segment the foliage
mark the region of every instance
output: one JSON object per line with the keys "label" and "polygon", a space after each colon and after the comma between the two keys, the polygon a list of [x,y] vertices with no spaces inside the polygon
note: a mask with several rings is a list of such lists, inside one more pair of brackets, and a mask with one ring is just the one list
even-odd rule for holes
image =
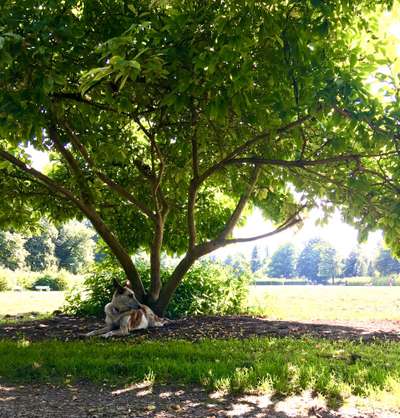
{"label": "foliage", "polygon": [[75,274],[81,272],[90,266],[94,258],[94,250],[95,244],[92,239],[93,235],[93,231],[89,228],[81,223],[76,221],[71,221],[60,228],[55,245],[55,254],[59,262],[59,266]]}
{"label": "foliage", "polygon": [[364,276],[367,272],[367,265],[366,261],[362,256],[359,251],[352,251],[347,257],[344,261],[344,264],[342,274],[343,276],[347,277]]}
{"label": "foliage", "polygon": [[[178,289],[166,312],[167,316],[174,318],[191,315],[228,314],[239,313],[245,311],[249,280],[249,274],[236,275],[232,267],[223,266],[209,262],[203,262],[196,265],[191,269]],[[95,273],[88,275],[84,283],[84,288],[86,295],[82,296],[82,289],[72,292],[67,298],[66,312],[78,315],[102,315],[106,304],[111,301],[113,292],[112,279],[116,277],[123,283],[124,278],[119,271],[113,271],[113,269],[100,266]],[[149,267],[146,263],[139,263],[140,273],[145,283],[150,280]],[[167,278],[170,273],[169,268],[162,269],[163,280]]]}
{"label": "foliage", "polygon": [[294,277],[295,273],[295,249],[293,245],[288,243],[281,246],[272,254],[271,260],[268,266],[268,277],[279,277],[290,278]]}
{"label": "foliage", "polygon": [[19,269],[25,267],[25,259],[27,252],[24,247],[25,241],[21,234],[8,232],[0,231],[0,266],[13,270]]}
{"label": "foliage", "polygon": [[29,268],[33,271],[42,271],[56,268],[58,263],[55,254],[55,243],[58,232],[56,228],[48,222],[41,219],[40,226],[41,231],[40,235],[35,234],[26,239],[25,248],[28,253],[26,257],[26,262]]}
{"label": "foliage", "polygon": [[256,246],[254,246],[251,254],[251,258],[250,263],[251,271],[254,273],[261,269],[262,265],[258,252],[258,247]]}
{"label": "foliage", "polygon": [[203,340],[195,344],[183,340],[143,341],[123,344],[119,342],[79,341],[68,342],[50,341],[27,343],[23,341],[0,341],[0,355],[3,360],[0,364],[0,373],[6,381],[22,384],[36,382],[67,385],[77,381],[88,381],[100,384],[108,383],[119,387],[149,379],[155,384],[180,385],[186,386],[199,385],[210,391],[220,390],[230,393],[260,393],[280,396],[300,393],[305,389],[326,397],[333,405],[352,396],[381,400],[383,407],[387,398],[393,398],[393,408],[399,408],[400,364],[400,348],[398,344],[389,342],[364,344],[359,342],[335,341],[311,338],[298,339],[292,338],[273,338],[269,337],[240,340]]}
{"label": "foliage", "polygon": [[318,277],[319,265],[321,257],[320,252],[320,246],[323,240],[317,239],[309,240],[303,249],[300,254],[297,261],[296,269],[298,276],[307,278],[312,281],[318,281]]}
{"label": "foliage", "polygon": [[9,289],[9,284],[6,276],[2,274],[3,272],[4,271],[0,271],[0,292],[1,292],[5,291]]}
{"label": "foliage", "polygon": [[[48,2],[43,8],[31,0],[4,0],[0,7],[0,191],[3,198],[0,209],[0,226],[20,227],[46,215],[58,221],[88,218],[132,282],[139,296],[163,311],[183,277],[197,259],[225,245],[237,242],[233,235],[234,226],[240,226],[254,205],[281,231],[301,222],[299,213],[324,198],[323,210],[328,214],[337,203],[351,221],[364,231],[384,227],[389,242],[396,246],[399,205],[395,187],[399,173],[394,156],[399,104],[391,99],[384,102],[368,90],[371,73],[379,75],[379,68],[392,61],[385,54],[385,41],[377,36],[381,6],[391,6],[391,1],[373,0],[243,2],[238,0],[196,1],[175,0],[158,2],[144,0],[95,2],[72,0]],[[145,289],[129,256],[141,247],[151,254],[151,289]],[[161,279],[159,268],[161,251],[185,255],[159,293]],[[31,159],[25,148],[28,144],[51,155],[51,165],[41,174],[31,168]]]}
{"label": "foliage", "polygon": [[35,286],[49,286],[51,290],[59,291],[61,290],[65,290],[69,284],[63,275],[55,274],[45,274],[40,276],[33,282],[32,286],[32,290],[35,290]]}
{"label": "foliage", "polygon": [[334,278],[338,275],[339,263],[338,258],[336,254],[336,250],[330,245],[326,243],[320,247],[320,261],[318,267],[318,275],[321,281],[327,281],[331,278],[334,282]]}
{"label": "foliage", "polygon": [[376,260],[375,261],[375,267],[378,272],[384,276],[395,273],[400,273],[400,262],[391,255],[391,251],[387,249],[381,248]]}

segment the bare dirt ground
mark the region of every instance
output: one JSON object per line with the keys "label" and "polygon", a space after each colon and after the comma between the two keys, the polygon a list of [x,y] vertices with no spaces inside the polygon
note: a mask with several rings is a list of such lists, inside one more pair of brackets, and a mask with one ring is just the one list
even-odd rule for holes
{"label": "bare dirt ground", "polygon": [[[2,382],[0,386],[0,418],[29,417],[35,418],[66,417],[151,417],[162,418],[183,417],[206,418],[229,417],[265,417],[286,418],[301,417],[336,418],[400,418],[400,412],[356,406],[350,402],[338,410],[329,409],[323,399],[315,398],[309,393],[287,398],[274,399],[267,395],[260,396],[252,395],[236,397],[208,393],[202,389],[194,387],[184,387],[135,385],[129,388],[114,388],[107,386],[100,387],[86,382],[81,382],[71,386],[61,387],[46,385],[35,385],[15,386]],[[389,340],[400,341],[400,321],[352,322],[326,321],[322,322],[314,321],[310,322],[276,321],[263,318],[245,316],[209,317],[187,318],[171,322],[163,328],[138,331],[124,338],[134,340],[179,338],[194,341],[204,338],[248,338],[254,336],[300,337],[305,335],[332,339],[346,339],[370,342],[378,340]],[[52,318],[36,321],[33,314],[31,321],[2,324],[0,328],[0,338],[13,339],[27,338],[32,341],[55,339],[66,341],[81,338],[84,333],[102,326],[102,321],[94,318],[76,318],[59,314]]]}
{"label": "bare dirt ground", "polygon": [[400,413],[369,408],[360,409],[353,406],[343,407],[336,411],[328,408],[323,400],[313,397],[308,393],[287,398],[272,398],[266,395],[262,396],[249,395],[236,397],[219,394],[209,394],[202,389],[194,387],[148,386],[144,384],[121,389],[95,386],[87,383],[82,383],[66,387],[40,385],[14,386],[0,383],[0,417],[5,418],[29,417],[34,418],[88,418],[113,417],[117,418],[140,417],[167,418],[180,417],[193,418],[249,417],[300,418],[304,417],[325,418],[400,418]]}
{"label": "bare dirt ground", "polygon": [[[246,338],[258,336],[300,337],[305,335],[336,340],[340,339],[361,340],[365,342],[379,340],[389,340],[400,341],[400,321],[374,321],[362,322],[340,321],[281,321],[258,317],[244,316],[200,316],[175,320],[160,328],[136,331],[125,338],[130,340],[141,339],[183,339],[193,341],[205,338],[223,339],[232,338]],[[32,341],[37,341],[45,339],[57,339],[66,341],[81,338],[87,332],[102,327],[104,322],[95,318],[80,318],[59,314],[49,319],[35,320],[33,315],[31,321],[10,323],[0,325],[0,338],[20,339],[24,337]],[[11,321],[14,317],[8,317]]]}

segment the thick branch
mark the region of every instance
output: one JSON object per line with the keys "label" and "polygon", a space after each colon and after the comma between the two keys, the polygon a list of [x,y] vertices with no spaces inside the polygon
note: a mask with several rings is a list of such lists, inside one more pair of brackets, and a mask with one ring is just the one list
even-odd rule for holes
{"label": "thick branch", "polygon": [[224,241],[232,232],[234,228],[239,220],[244,209],[254,189],[260,174],[260,167],[256,166],[253,171],[250,180],[249,184],[244,192],[240,198],[236,206],[229,219],[226,223],[224,228],[216,240],[217,241]]}
{"label": "thick branch", "polygon": [[[229,161],[233,159],[238,155],[246,151],[252,146],[262,140],[268,138],[271,134],[273,132],[268,130],[260,134],[254,136],[243,144],[238,147],[217,163],[210,167],[199,176],[199,185],[203,182],[209,177],[217,171],[223,168]],[[305,121],[310,120],[313,116],[309,115],[303,117],[280,128],[276,130],[277,135],[282,134],[302,125]]]}
{"label": "thick branch", "polygon": [[153,212],[145,205],[137,199],[127,190],[121,185],[110,178],[105,174],[96,168],[94,162],[89,153],[84,145],[66,122],[65,121],[64,125],[68,132],[72,143],[74,146],[80,153],[86,162],[93,171],[96,176],[102,181],[111,189],[128,201],[134,205],[139,209],[147,216],[155,221],[155,216]]}
{"label": "thick branch", "polygon": [[74,196],[72,192],[57,183],[42,173],[28,165],[11,154],[4,150],[0,149],[0,156],[22,171],[26,173],[47,187],[51,191],[66,197],[72,203],[90,220],[94,228],[108,245],[120,263],[127,276],[132,282],[136,294],[139,299],[143,299],[145,292],[138,273],[129,255],[125,250],[111,231],[110,231],[96,211],[88,204]]}

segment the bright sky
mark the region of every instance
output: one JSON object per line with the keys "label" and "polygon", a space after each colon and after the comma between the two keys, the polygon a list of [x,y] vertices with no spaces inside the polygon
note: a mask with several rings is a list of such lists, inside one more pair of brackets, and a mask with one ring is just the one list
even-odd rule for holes
{"label": "bright sky", "polygon": [[[319,237],[329,242],[337,251],[341,256],[345,256],[359,245],[357,238],[357,230],[342,221],[339,211],[336,211],[327,224],[320,226],[315,224],[318,219],[322,217],[322,212],[317,209],[313,209],[305,220],[301,228],[293,228],[271,237],[264,239],[242,244],[236,244],[219,250],[216,255],[223,258],[230,254],[243,253],[248,256],[256,244],[263,256],[265,255],[267,247],[270,255],[281,245],[289,242],[294,244],[300,250],[307,241],[315,237]],[[257,235],[274,230],[271,223],[264,221],[260,211],[256,209],[248,220],[245,226],[235,232],[235,237],[247,237]],[[373,257],[376,251],[378,245],[382,239],[382,233],[379,231],[369,234],[368,241],[360,246],[363,253],[369,257]]]}

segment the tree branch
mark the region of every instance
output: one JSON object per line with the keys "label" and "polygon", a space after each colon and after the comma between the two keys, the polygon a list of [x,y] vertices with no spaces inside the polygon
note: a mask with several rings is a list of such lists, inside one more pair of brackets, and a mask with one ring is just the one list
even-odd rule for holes
{"label": "tree branch", "polygon": [[95,164],[89,153],[84,145],[75,133],[71,128],[67,122],[63,122],[64,125],[69,134],[71,141],[74,146],[82,156],[86,162],[93,171],[96,176],[112,190],[128,201],[134,205],[139,209],[147,216],[151,219],[155,220],[155,216],[153,212],[145,205],[137,199],[127,190],[121,185],[110,178],[105,174],[96,168]]}

